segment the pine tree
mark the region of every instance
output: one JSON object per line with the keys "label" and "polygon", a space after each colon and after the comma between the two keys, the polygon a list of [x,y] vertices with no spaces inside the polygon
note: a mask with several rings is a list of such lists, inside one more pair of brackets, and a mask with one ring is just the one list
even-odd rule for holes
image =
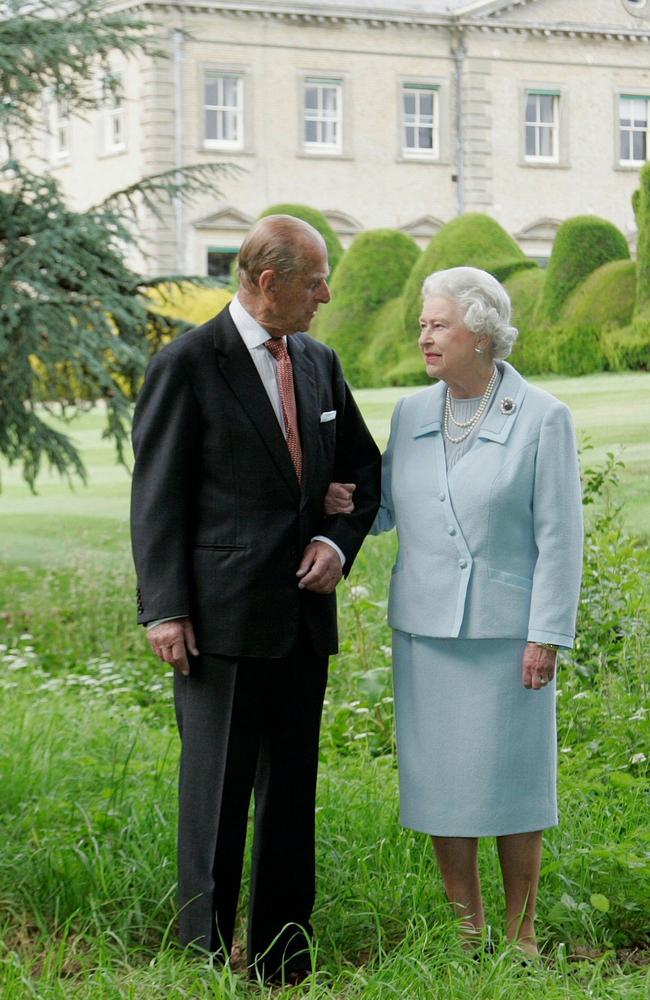
{"label": "pine tree", "polygon": [[119,459],[123,460],[134,398],[151,352],[184,327],[152,310],[145,294],[147,286],[171,279],[167,276],[151,281],[132,271],[125,262],[125,251],[139,243],[136,222],[139,209],[159,212],[164,203],[179,197],[187,199],[207,190],[219,195],[214,183],[231,169],[219,164],[200,165],[151,177],[81,213],[68,208],[59,185],[51,176],[36,174],[13,156],[38,134],[42,95],[45,88],[72,111],[83,112],[96,106],[93,83],[98,68],[117,50],[125,55],[157,54],[149,24],[109,10],[100,0],[71,0],[53,5],[46,0],[11,0],[0,12],[0,133],[7,150],[0,170],[0,452],[10,464],[18,463],[32,490],[45,462],[69,479],[75,475],[85,478],[83,463],[71,439],[52,427],[48,417],[52,411],[71,419],[90,404],[103,400],[107,417],[105,434],[115,442]]}

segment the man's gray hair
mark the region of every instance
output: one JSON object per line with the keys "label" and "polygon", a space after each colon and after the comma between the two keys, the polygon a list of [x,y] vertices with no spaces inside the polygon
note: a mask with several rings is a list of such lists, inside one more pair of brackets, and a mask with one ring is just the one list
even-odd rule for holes
{"label": "man's gray hair", "polygon": [[493,358],[504,359],[509,355],[519,331],[510,325],[511,313],[511,301],[502,284],[486,271],[471,267],[456,267],[431,273],[423,282],[422,293],[424,299],[438,296],[456,302],[460,309],[465,326],[477,336],[489,336]]}
{"label": "man's gray hair", "polygon": [[261,273],[266,270],[273,270],[280,279],[287,278],[303,269],[305,247],[317,243],[326,248],[322,235],[308,223],[296,217],[287,215],[270,215],[259,220],[245,238],[238,255],[238,264],[240,279],[245,287],[251,290],[257,287]]}

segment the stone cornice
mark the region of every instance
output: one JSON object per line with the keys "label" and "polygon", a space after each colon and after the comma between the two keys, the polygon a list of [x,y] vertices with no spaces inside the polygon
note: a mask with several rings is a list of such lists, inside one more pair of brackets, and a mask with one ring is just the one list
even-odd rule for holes
{"label": "stone cornice", "polygon": [[[310,26],[364,24],[373,28],[392,27],[446,29],[454,32],[467,31],[495,34],[506,34],[550,38],[586,39],[625,42],[650,42],[650,28],[621,29],[615,26],[582,24],[569,22],[550,24],[542,21],[522,22],[501,17],[497,18],[468,14],[427,14],[375,8],[368,6],[361,7],[354,3],[345,6],[327,7],[325,3],[316,11],[313,6],[297,2],[275,2],[269,0],[195,0],[123,0],[111,5],[112,9],[139,11],[180,11],[192,14],[200,14],[208,11],[239,19],[278,20],[283,22]],[[508,6],[517,6],[517,0]]]}

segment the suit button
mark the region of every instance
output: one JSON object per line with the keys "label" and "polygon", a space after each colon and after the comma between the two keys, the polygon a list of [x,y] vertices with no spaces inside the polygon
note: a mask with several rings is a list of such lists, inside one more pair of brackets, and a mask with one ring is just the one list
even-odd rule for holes
{"label": "suit button", "polygon": [[446,496],[444,492],[441,492],[438,497],[439,501],[444,502],[446,498]]}
{"label": "suit button", "polygon": [[454,526],[450,525],[449,527],[448,525],[448,532],[450,536],[455,536],[457,532],[456,533],[456,529]]}
{"label": "suit button", "polygon": [[463,559],[459,560],[458,564],[461,569],[465,569],[467,566],[467,561],[468,560]]}

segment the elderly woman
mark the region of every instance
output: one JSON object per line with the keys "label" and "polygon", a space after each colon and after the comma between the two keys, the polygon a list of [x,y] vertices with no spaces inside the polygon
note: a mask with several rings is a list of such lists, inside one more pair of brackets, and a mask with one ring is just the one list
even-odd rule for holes
{"label": "elderly woman", "polygon": [[[488,273],[468,266],[434,273],[424,281],[419,343],[427,373],[438,383],[397,402],[383,464],[382,505],[373,530],[398,529],[399,550],[390,585],[389,622],[392,627],[395,700],[402,824],[431,835],[446,890],[468,947],[482,938],[484,915],[477,859],[478,837],[496,836],[506,900],[506,934],[530,955],[538,953],[534,925],[543,829],[557,824],[556,783],[555,674],[557,647],[572,647],[581,573],[582,526],[580,481],[574,432],[568,408],[548,393],[527,383],[505,359],[518,333],[510,324],[510,303],[504,288]],[[343,484],[333,484],[328,495],[328,512],[351,508],[351,491]]]}

